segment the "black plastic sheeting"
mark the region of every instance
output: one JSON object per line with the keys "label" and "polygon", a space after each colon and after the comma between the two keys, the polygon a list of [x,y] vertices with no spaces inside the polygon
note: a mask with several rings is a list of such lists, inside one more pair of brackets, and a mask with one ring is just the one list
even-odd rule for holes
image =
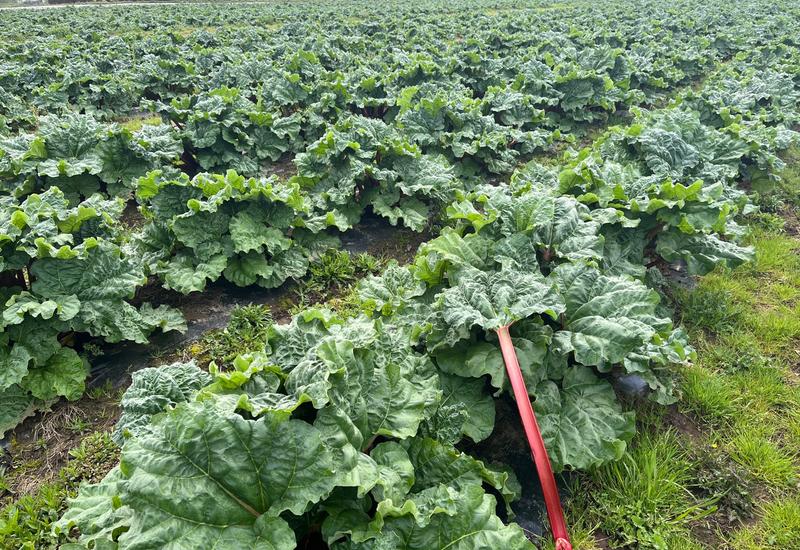
{"label": "black plastic sheeting", "polygon": [[[129,383],[131,373],[153,365],[157,357],[166,355],[199,339],[209,330],[226,328],[232,311],[237,307],[250,304],[276,304],[292,298],[290,285],[285,285],[276,289],[265,289],[255,286],[242,288],[221,279],[207,286],[203,292],[183,297],[178,296],[175,306],[179,309],[191,308],[194,314],[187,317],[187,331],[183,334],[175,332],[164,333],[158,332],[152,335],[148,344],[139,344],[128,342],[101,345],[103,354],[93,361],[89,379],[87,383],[89,387],[101,386],[108,383],[117,388],[125,386]],[[382,218],[367,216],[359,224],[339,236],[341,244],[340,249],[353,253],[369,252],[378,255],[382,249],[390,247],[400,241],[418,243],[421,236],[406,229],[391,226]],[[192,304],[193,300],[201,301],[208,306],[197,315],[199,308]]]}

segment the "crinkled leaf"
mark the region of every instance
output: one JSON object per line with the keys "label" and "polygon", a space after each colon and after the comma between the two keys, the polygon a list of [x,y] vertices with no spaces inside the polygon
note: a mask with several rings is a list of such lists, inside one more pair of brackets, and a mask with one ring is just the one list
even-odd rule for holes
{"label": "crinkled leaf", "polygon": [[520,272],[505,266],[498,272],[485,272],[466,266],[455,273],[454,284],[443,292],[442,303],[444,318],[449,327],[447,342],[454,343],[465,336],[471,327],[476,325],[488,331],[496,329],[535,314],[546,314],[554,318],[564,310],[564,303],[551,284],[540,275],[528,272]]}
{"label": "crinkled leaf", "polygon": [[627,354],[647,342],[659,331],[670,327],[670,320],[657,317],[656,310],[659,299],[657,294],[640,282],[622,277],[607,277],[591,266],[578,264],[563,264],[554,271],[552,276],[565,300],[566,305],[564,329],[554,333],[553,340],[556,349],[562,353],[574,352],[576,360],[583,365],[599,367],[605,369],[622,361]]}
{"label": "crinkled leaf", "polygon": [[235,414],[224,415],[209,401],[203,403],[181,404],[158,420],[147,433],[127,442],[122,454],[121,471],[126,481],[121,501],[133,510],[135,518],[130,529],[121,539],[121,548],[202,547],[210,541],[218,541],[223,547],[284,548],[293,541],[293,535],[285,522],[276,517],[283,511],[301,514],[312,504],[326,497],[337,483],[339,477],[348,473],[334,459],[334,453],[314,427],[299,420],[282,420],[267,416],[254,420],[247,420]]}
{"label": "crinkled leaf", "polygon": [[415,495],[400,506],[393,506],[389,500],[380,504],[376,513],[378,517],[361,533],[373,533],[375,537],[360,543],[350,540],[334,544],[331,548],[338,550],[373,549],[390,550],[412,550],[433,549],[472,550],[478,548],[501,548],[511,550],[531,550],[535,547],[525,536],[521,528],[515,524],[505,525],[495,514],[496,500],[477,486],[469,485],[460,491],[446,486],[433,487]]}
{"label": "crinkled leaf", "polygon": [[22,387],[30,391],[33,396],[39,399],[46,400],[59,396],[63,396],[70,400],[76,400],[83,394],[85,387],[85,380],[89,371],[87,362],[73,350],[69,348],[60,348],[44,365],[31,368],[21,383]]}
{"label": "crinkled leaf", "polygon": [[553,468],[557,471],[565,468],[584,469],[619,459],[624,452],[627,443],[635,434],[634,413],[630,412],[623,413],[610,384],[597,378],[590,368],[572,367],[566,370],[560,384],[547,380],[536,386],[534,407]]}
{"label": "crinkled leaf", "polygon": [[211,381],[211,376],[197,367],[193,362],[188,362],[143,369],[132,374],[132,382],[123,395],[121,401],[122,413],[115,429],[114,439],[120,445],[126,437],[135,436],[143,432],[153,415],[163,412],[179,403],[189,401],[196,392]]}

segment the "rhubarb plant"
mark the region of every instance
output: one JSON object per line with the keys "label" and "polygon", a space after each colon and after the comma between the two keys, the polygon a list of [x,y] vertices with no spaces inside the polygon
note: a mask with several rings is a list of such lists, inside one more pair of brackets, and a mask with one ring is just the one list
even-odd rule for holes
{"label": "rhubarb plant", "polygon": [[[413,350],[409,338],[365,317],[346,321],[320,312],[295,318],[290,326],[278,327],[264,351],[239,358],[231,370],[214,369],[212,382],[187,400],[172,398],[174,382],[132,388],[122,400],[126,414],[139,412],[140,396],[148,394],[148,413],[161,406],[150,425],[134,432],[126,431],[121,462],[99,485],[85,487],[55,529],[58,533],[79,527],[83,544],[124,548],[201,544],[213,539],[219,544],[257,548],[291,548],[309,537],[320,536],[333,548],[425,548],[427,544],[493,545],[524,549],[534,548],[517,525],[505,525],[495,513],[496,499],[483,488],[492,487],[508,505],[518,497],[520,487],[509,470],[488,465],[420,432],[442,403],[443,393],[438,373],[429,358]],[[183,380],[191,379],[192,365],[177,367]]]}
{"label": "rhubarb plant", "polygon": [[240,286],[258,285],[268,288],[277,287],[289,278],[304,276],[313,251],[323,250],[335,242],[299,227],[298,217],[307,209],[304,197],[297,186],[273,178],[265,179],[246,178],[231,170],[225,175],[201,175],[191,178],[187,176],[172,179],[157,171],[138,181],[137,196],[148,222],[138,240],[139,250],[146,263],[148,271],[161,277],[165,286],[183,293],[202,291],[208,282],[222,277]]}
{"label": "rhubarb plant", "polygon": [[185,330],[185,323],[180,312],[166,306],[153,307],[149,302],[136,306],[131,303],[137,289],[145,284],[143,265],[123,247],[122,233],[116,221],[123,207],[121,200],[108,200],[97,194],[74,207],[58,188],[53,187],[39,194],[31,194],[21,203],[10,197],[0,198],[3,223],[0,227],[0,393],[4,396],[1,432],[13,427],[18,419],[35,404],[62,396],[74,400],[82,395],[89,365],[72,344],[83,334],[109,342],[131,341],[145,343],[154,330]]}

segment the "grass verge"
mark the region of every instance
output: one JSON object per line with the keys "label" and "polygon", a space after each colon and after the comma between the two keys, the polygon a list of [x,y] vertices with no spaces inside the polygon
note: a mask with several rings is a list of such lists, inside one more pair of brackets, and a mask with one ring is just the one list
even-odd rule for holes
{"label": "grass verge", "polygon": [[698,361],[680,372],[682,397],[677,405],[665,410],[639,404],[640,434],[622,460],[580,476],[573,498],[567,503],[568,515],[577,521],[575,550],[603,548],[764,550],[769,549],[800,550],[800,225],[797,213],[800,194],[800,150],[790,150],[786,156],[788,164],[780,183],[753,188],[763,212],[750,220],[754,230],[749,242],[755,247],[755,261],[732,271],[721,269],[699,279],[696,289],[674,291],[681,320],[698,352]]}

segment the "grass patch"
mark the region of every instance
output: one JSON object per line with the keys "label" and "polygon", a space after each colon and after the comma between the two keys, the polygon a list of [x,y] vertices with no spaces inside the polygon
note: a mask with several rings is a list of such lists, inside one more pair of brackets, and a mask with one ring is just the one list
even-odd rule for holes
{"label": "grass patch", "polygon": [[692,466],[685,451],[680,445],[674,432],[669,431],[656,434],[645,432],[641,434],[636,445],[619,461],[605,465],[590,473],[592,501],[587,508],[604,533],[611,537],[611,545],[658,549],[688,547],[676,546],[689,540],[689,532],[686,526],[691,519],[699,519],[714,510],[711,500],[699,500],[691,493]]}
{"label": "grass patch", "polygon": [[725,333],[734,330],[744,317],[746,310],[735,298],[734,290],[726,287],[726,282],[721,278],[710,277],[702,281],[696,290],[677,292],[678,297],[681,303],[682,319],[687,326],[694,330],[700,329],[717,334]]}
{"label": "grass patch", "polygon": [[155,126],[162,124],[162,120],[160,116],[156,115],[152,116],[139,116],[127,118],[118,121],[118,124],[122,127],[132,132],[140,131],[146,125]]}
{"label": "grass patch", "polygon": [[758,273],[775,275],[778,281],[788,278],[796,282],[796,271],[800,264],[797,252],[800,247],[800,242],[789,236],[778,234],[755,231],[751,237],[751,242],[756,244],[756,254],[755,261],[749,268]]}
{"label": "grass patch", "polygon": [[788,487],[796,482],[796,472],[795,457],[783,450],[770,439],[761,431],[755,428],[742,430],[732,438],[728,445],[728,451],[733,460],[742,465],[756,479],[774,487]]}
{"label": "grass patch", "polygon": [[683,399],[682,405],[684,409],[707,421],[716,422],[731,418],[737,411],[737,403],[739,399],[739,392],[723,377],[697,366],[693,366],[684,370],[682,383]]}
{"label": "grass patch", "polygon": [[694,343],[698,349],[698,361],[704,366],[710,369],[730,374],[749,371],[763,367],[771,363],[770,359],[759,351],[759,344],[755,337],[748,332],[737,331],[727,334],[717,335],[713,343],[706,340],[700,340]]}
{"label": "grass patch", "polygon": [[[570,541],[574,550],[600,550],[595,534],[599,524],[591,518],[587,510],[591,510],[590,493],[586,490],[585,481],[581,475],[570,479],[568,491],[570,497],[564,504],[565,518],[569,531]],[[551,536],[545,536],[541,545],[542,550],[555,550],[555,544]]]}
{"label": "grass patch", "polygon": [[[107,432],[96,432],[83,439],[79,446],[69,452],[70,460],[59,472],[56,480],[41,485],[32,494],[16,495],[18,498],[0,510],[0,548],[38,549],[58,549],[60,542],[69,542],[63,537],[56,537],[51,534],[51,527],[65,509],[67,500],[76,496],[79,485],[83,482],[98,482],[119,460],[119,450]],[[9,480],[2,475],[0,485],[3,492],[11,492]]]}
{"label": "grass patch", "polygon": [[751,550],[796,549],[800,548],[800,497],[790,497],[763,505],[761,521],[752,526],[746,527],[735,534],[730,541],[729,546],[735,550]]}
{"label": "grass patch", "polygon": [[739,372],[730,376],[729,381],[743,398],[743,405],[739,412],[742,418],[756,418],[761,417],[771,412],[778,412],[785,407],[796,405],[798,396],[795,388],[788,384],[784,376],[784,371],[772,363],[768,362],[745,371]]}
{"label": "grass patch", "polygon": [[786,443],[789,448],[800,449],[800,407],[796,406],[787,411],[786,417],[785,429],[782,434],[786,439]]}
{"label": "grass patch", "polygon": [[796,345],[793,340],[800,338],[800,311],[797,307],[791,308],[779,305],[756,312],[750,319],[748,323],[754,335],[764,345],[765,349],[774,353],[785,351],[788,347]]}

